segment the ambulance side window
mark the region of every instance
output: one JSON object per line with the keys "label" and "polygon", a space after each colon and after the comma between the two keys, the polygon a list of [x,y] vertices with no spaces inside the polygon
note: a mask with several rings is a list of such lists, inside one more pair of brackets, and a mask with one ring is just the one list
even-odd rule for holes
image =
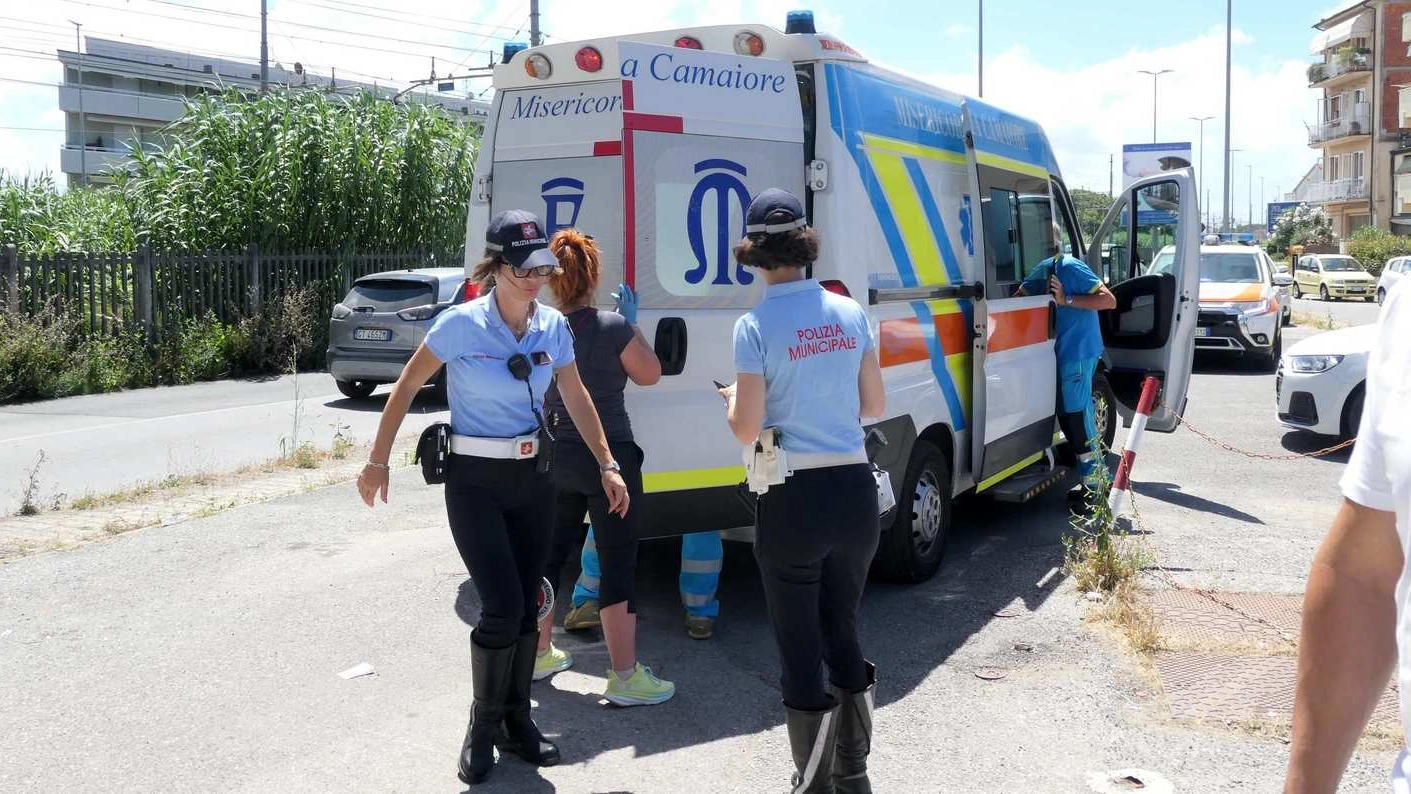
{"label": "ambulance side window", "polygon": [[1052,255],[1052,230],[1053,214],[1048,180],[981,165],[979,172],[981,185],[982,211],[987,272],[987,286],[993,294],[1008,296],[1038,264]]}

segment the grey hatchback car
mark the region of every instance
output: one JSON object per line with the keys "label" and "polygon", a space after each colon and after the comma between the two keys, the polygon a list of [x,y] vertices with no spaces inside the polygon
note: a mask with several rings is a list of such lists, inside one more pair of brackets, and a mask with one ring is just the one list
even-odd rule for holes
{"label": "grey hatchback car", "polygon": [[[329,347],[326,354],[327,369],[332,374],[341,393],[350,398],[364,398],[371,395],[377,385],[395,382],[439,314],[464,299],[465,276],[463,268],[425,268],[372,274],[358,279],[342,302],[334,306],[329,327]],[[436,386],[443,389],[444,370],[436,379]]]}

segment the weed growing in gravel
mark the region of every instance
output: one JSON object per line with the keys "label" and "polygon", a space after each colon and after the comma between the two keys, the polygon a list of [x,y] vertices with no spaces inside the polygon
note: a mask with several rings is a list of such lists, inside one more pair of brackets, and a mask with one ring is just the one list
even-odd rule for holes
{"label": "weed growing in gravel", "polygon": [[[1074,579],[1075,584],[1081,592],[1115,593],[1123,583],[1133,583],[1149,561],[1149,555],[1139,543],[1129,538],[1117,538],[1115,517],[1110,510],[1107,497],[1111,486],[1110,474],[1100,466],[1096,482],[1086,484],[1088,510],[1070,518],[1070,531],[1063,539],[1065,550],[1065,573]],[[1100,441],[1093,440],[1093,450],[1105,453]]]}
{"label": "weed growing in gravel", "polygon": [[332,444],[329,455],[334,460],[345,460],[356,445],[348,425],[336,421],[333,425],[334,431]]}
{"label": "weed growing in gravel", "polygon": [[21,503],[18,513],[21,516],[32,516],[37,515],[42,511],[39,494],[40,484],[40,470],[47,459],[46,452],[40,450],[35,464],[27,472],[22,482]]}
{"label": "weed growing in gravel", "polygon": [[1299,312],[1294,314],[1292,318],[1293,324],[1297,326],[1307,326],[1323,330],[1335,330],[1344,326],[1336,320],[1329,309],[1325,317],[1316,314]]}

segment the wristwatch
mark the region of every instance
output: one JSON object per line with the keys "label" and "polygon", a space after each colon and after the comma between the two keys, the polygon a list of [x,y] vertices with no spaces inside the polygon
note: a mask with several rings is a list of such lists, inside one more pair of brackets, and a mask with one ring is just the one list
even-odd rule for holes
{"label": "wristwatch", "polygon": [[621,474],[621,467],[617,461],[614,460],[600,466],[600,473],[615,472]]}

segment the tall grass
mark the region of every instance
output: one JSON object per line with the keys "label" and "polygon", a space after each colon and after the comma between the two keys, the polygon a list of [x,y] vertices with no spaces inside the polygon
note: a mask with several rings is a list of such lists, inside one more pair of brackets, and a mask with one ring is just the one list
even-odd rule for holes
{"label": "tall grass", "polygon": [[460,123],[439,107],[416,104],[395,106],[366,92],[351,98],[304,91],[273,92],[252,98],[233,91],[192,100],[185,115],[167,131],[172,143],[152,153],[136,153],[133,170],[118,181],[138,239],[158,250],[238,248],[253,241],[265,251],[455,249],[463,243],[464,209],[469,195],[478,129]]}
{"label": "tall grass", "polygon": [[129,215],[119,194],[102,188],[72,188],[64,192],[58,192],[52,176],[46,173],[21,177],[0,171],[0,244],[14,243],[22,253],[35,254],[62,252],[110,252],[132,250],[134,238]]}

